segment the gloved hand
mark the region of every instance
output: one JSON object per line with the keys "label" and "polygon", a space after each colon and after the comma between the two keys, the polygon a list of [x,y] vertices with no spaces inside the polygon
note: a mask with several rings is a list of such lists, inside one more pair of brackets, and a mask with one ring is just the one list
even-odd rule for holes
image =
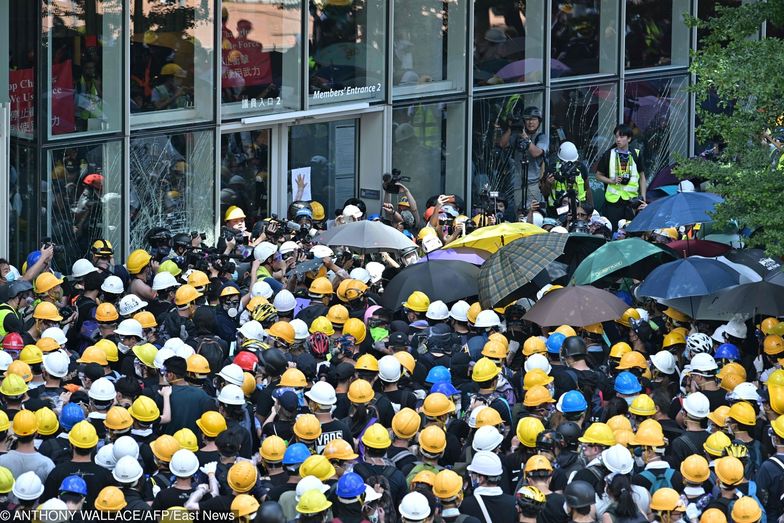
{"label": "gloved hand", "polygon": [[700,511],[697,506],[693,503],[690,503],[687,507],[686,511],[686,515],[689,520],[698,520],[700,516]]}
{"label": "gloved hand", "polygon": [[212,474],[214,475],[216,471],[217,464],[217,461],[207,463],[199,469],[204,473],[208,475]]}

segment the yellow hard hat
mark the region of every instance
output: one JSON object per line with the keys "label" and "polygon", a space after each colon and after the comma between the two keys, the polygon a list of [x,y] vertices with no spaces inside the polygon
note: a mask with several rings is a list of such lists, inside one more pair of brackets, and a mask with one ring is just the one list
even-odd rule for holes
{"label": "yellow hard hat", "polygon": [[109,339],[101,339],[95,343],[94,347],[101,349],[104,353],[108,362],[117,362],[119,359],[119,354],[117,345]]}
{"label": "yellow hard hat", "polygon": [[376,449],[387,449],[391,444],[391,439],[387,429],[378,423],[375,423],[366,429],[361,439],[362,442],[365,446]]}
{"label": "yellow hard hat", "polygon": [[280,341],[281,340],[290,345],[294,343],[295,339],[295,333],[294,328],[290,323],[283,321],[277,321],[267,331],[268,336],[273,337]]}
{"label": "yellow hard hat", "polygon": [[501,418],[500,414],[495,408],[487,406],[481,409],[477,414],[475,424],[477,429],[485,426],[498,426],[503,423],[503,419]]}
{"label": "yellow hard hat", "polygon": [[4,432],[9,430],[11,426],[11,425],[10,421],[6,412],[2,410],[0,410],[0,432]]}
{"label": "yellow hard hat", "polygon": [[666,443],[661,424],[657,421],[653,419],[647,419],[640,423],[640,424],[630,443],[636,446],[663,447]]}
{"label": "yellow hard hat", "polygon": [[632,352],[632,348],[628,343],[624,342],[620,342],[613,344],[610,350],[609,357],[621,360],[620,359],[626,354]]}
{"label": "yellow hard hat", "polygon": [[105,487],[99,492],[94,504],[96,509],[100,511],[113,512],[118,512],[127,506],[127,503],[123,493],[118,487],[112,486]]}
{"label": "yellow hard hat", "polygon": [[492,359],[499,360],[503,360],[507,357],[508,349],[501,343],[497,341],[489,340],[484,344],[481,355]]}
{"label": "yellow hard hat", "polygon": [[132,404],[129,413],[134,419],[146,423],[155,422],[160,416],[160,412],[158,407],[154,400],[149,397],[141,394]]}
{"label": "yellow hard hat", "polygon": [[71,445],[78,448],[85,449],[90,449],[97,446],[99,439],[96,430],[92,424],[86,420],[82,420],[74,425],[69,432],[68,438]]}
{"label": "yellow hard hat", "polygon": [[678,310],[671,307],[669,307],[663,311],[663,315],[667,316],[675,321],[683,323],[691,321],[691,318],[682,312]]}
{"label": "yellow hard hat", "polygon": [[[741,382],[746,380],[747,374],[745,368],[740,364],[736,362],[728,362],[718,371],[717,377],[721,379],[728,375],[733,374],[742,378]],[[768,383],[770,383],[770,378],[778,372],[781,377],[781,383],[784,384],[784,370],[779,369],[769,375]]]}
{"label": "yellow hard hat", "polygon": [[332,325],[337,325],[342,326],[349,318],[349,312],[347,308],[343,305],[337,304],[329,308],[326,318],[330,321]]}
{"label": "yellow hard hat", "polygon": [[730,407],[726,405],[721,405],[711,412],[707,416],[710,421],[719,427],[725,427],[726,423],[726,419],[730,411]]}
{"label": "yellow hard hat", "polygon": [[758,521],[762,518],[763,513],[758,501],[754,498],[750,496],[743,496],[735,502],[731,511],[731,517],[734,523],[754,523]]}
{"label": "yellow hard hat", "polygon": [[715,508],[709,508],[703,512],[700,518],[699,523],[728,523],[727,518],[725,514],[721,509]]}
{"label": "yellow hard hat", "polygon": [[528,458],[529,459],[525,462],[524,471],[526,473],[537,471],[544,471],[553,472],[553,467],[549,460],[544,456],[540,454],[536,454]]}
{"label": "yellow hard hat", "polygon": [[643,354],[637,351],[632,351],[626,353],[621,356],[620,362],[617,368],[618,370],[622,370],[634,368],[638,368],[644,370],[648,368],[647,360]]}
{"label": "yellow hard hat", "polygon": [[421,424],[421,418],[419,414],[411,408],[405,407],[395,414],[392,420],[392,430],[397,437],[403,439],[410,439],[419,431]]}
{"label": "yellow hard hat", "polygon": [[25,383],[32,381],[33,376],[32,371],[29,365],[23,361],[19,360],[14,360],[8,367],[6,371],[6,376],[11,375],[16,375],[23,379]]}
{"label": "yellow hard hat", "polygon": [[315,440],[322,434],[321,424],[314,414],[303,414],[298,416],[293,426],[293,431],[296,436],[302,440],[311,441]]}
{"label": "yellow hard hat", "polygon": [[307,380],[304,374],[301,370],[292,367],[285,370],[281,376],[279,386],[284,387],[304,388],[307,387]]}
{"label": "yellow hard hat", "polygon": [[364,323],[360,319],[354,318],[349,318],[345,323],[343,327],[343,334],[352,336],[357,344],[361,343],[365,340],[367,333],[367,329]]}
{"label": "yellow hard hat", "polygon": [[696,454],[692,454],[684,459],[681,463],[680,468],[680,472],[687,481],[692,483],[699,484],[707,480],[710,475],[710,471],[708,462],[703,456]]}
{"label": "yellow hard hat", "polygon": [[94,346],[90,346],[85,349],[80,357],[76,361],[79,363],[95,363],[102,366],[108,366],[108,359],[105,352],[101,348]]}
{"label": "yellow hard hat", "polygon": [[344,302],[349,302],[362,297],[366,292],[368,288],[367,285],[360,281],[355,279],[345,279],[340,282],[336,292],[338,299]]}
{"label": "yellow hard hat", "polygon": [[[768,385],[769,399],[770,407],[778,414],[784,414],[784,386],[774,385]],[[0,387],[0,392],[2,392],[2,387]]]}
{"label": "yellow hard hat", "polygon": [[428,296],[424,293],[420,291],[415,291],[410,294],[408,298],[402,305],[407,309],[417,312],[426,312],[430,304],[430,300]]}
{"label": "yellow hard hat", "polygon": [[733,404],[728,413],[727,418],[745,425],[755,425],[756,421],[756,413],[751,404],[745,401],[741,401]]}
{"label": "yellow hard hat", "polygon": [[119,315],[116,308],[113,304],[109,303],[101,303],[96,309],[95,318],[96,316],[96,321],[108,323],[109,322],[113,322],[119,319]]}
{"label": "yellow hard hat", "polygon": [[355,371],[360,371],[379,372],[379,364],[377,359],[373,355],[369,354],[364,354],[358,358],[355,365]]}
{"label": "yellow hard hat", "polygon": [[324,482],[336,475],[336,470],[329,460],[324,455],[312,455],[305,460],[299,467],[299,473],[300,477],[313,476]]}
{"label": "yellow hard hat", "polygon": [[665,487],[655,490],[651,497],[650,507],[652,510],[670,512],[677,511],[681,511],[685,512],[686,508],[681,500],[680,494],[675,489]]}
{"label": "yellow hard hat", "polygon": [[188,284],[184,284],[179,287],[175,293],[175,304],[178,306],[182,306],[190,303],[203,296],[203,294],[195,289],[192,285]]}
{"label": "yellow hard hat", "polygon": [[5,467],[0,466],[0,494],[7,494],[12,492],[15,480],[12,471]]}
{"label": "yellow hard hat", "polygon": [[716,475],[723,485],[734,486],[740,484],[744,478],[744,468],[743,464],[738,458],[731,456],[725,456],[714,461],[714,468]]}
{"label": "yellow hard hat", "polygon": [[[331,460],[350,461],[358,458],[358,454],[355,453],[352,447],[348,442],[341,438],[337,438],[329,441],[323,450],[323,454],[327,459]],[[393,420],[393,427],[394,425],[394,418]]]}
{"label": "yellow hard hat", "polygon": [[455,412],[456,408],[454,402],[442,393],[435,392],[427,395],[423,403],[422,412],[429,417],[438,417]]}
{"label": "yellow hard hat", "polygon": [[719,457],[723,456],[725,449],[731,445],[731,441],[725,433],[721,431],[718,431],[710,434],[703,444],[703,448],[710,456]]}
{"label": "yellow hard hat", "polygon": [[646,394],[639,394],[632,402],[629,408],[629,413],[640,416],[652,416],[656,414],[656,407],[654,402],[651,397]]}
{"label": "yellow hard hat", "polygon": [[21,396],[27,393],[28,387],[23,378],[16,374],[10,374],[6,371],[6,376],[0,384],[0,394],[7,397],[16,397]]}
{"label": "yellow hard hat", "polygon": [[625,310],[621,317],[614,321],[626,327],[631,327],[631,319],[637,320],[641,319],[640,313],[634,308],[629,307]]}
{"label": "yellow hard hat", "polygon": [[501,343],[508,352],[509,342],[505,335],[499,332],[493,332],[488,336],[488,340],[496,342]]}
{"label": "yellow hard hat", "polygon": [[233,499],[230,507],[233,514],[240,518],[251,516],[259,510],[260,505],[256,497],[246,494],[239,494]]}
{"label": "yellow hard hat", "polygon": [[128,258],[126,264],[128,271],[131,275],[139,274],[150,262],[152,258],[150,254],[144,250],[140,249],[132,251]]}
{"label": "yellow hard hat", "polygon": [[313,221],[320,221],[324,220],[326,216],[324,207],[320,202],[314,201],[310,201],[310,205],[312,212],[312,217]]}
{"label": "yellow hard hat", "polygon": [[44,272],[37,276],[34,282],[35,294],[43,294],[60,285],[63,283],[63,279],[56,277],[52,272]]}
{"label": "yellow hard hat", "polygon": [[419,433],[418,442],[421,449],[429,454],[434,455],[442,453],[446,448],[446,435],[443,429],[436,425],[430,425],[426,427]]}
{"label": "yellow hard hat", "polygon": [[533,417],[525,417],[520,419],[516,428],[516,434],[521,444],[529,448],[535,448],[538,435],[545,430],[545,428],[540,419]]}
{"label": "yellow hard hat", "polygon": [[192,286],[197,289],[203,288],[210,284],[210,280],[206,273],[202,271],[198,270],[193,270],[189,275],[187,280],[187,284]]}
{"label": "yellow hard hat", "polygon": [[555,401],[547,388],[541,385],[537,385],[526,391],[523,404],[529,407],[536,407],[546,403],[554,403]]}
{"label": "yellow hard hat", "polygon": [[662,347],[666,349],[673,346],[682,345],[686,345],[686,338],[681,332],[673,330],[673,331],[666,334],[663,340]]}
{"label": "yellow hard hat", "polygon": [[334,292],[332,284],[328,278],[324,277],[316,277],[311,283],[309,287],[308,292],[311,296],[321,296],[330,295]]}
{"label": "yellow hard hat", "polygon": [[606,423],[596,422],[590,425],[582,436],[578,438],[578,442],[589,444],[606,446],[609,447],[615,444],[615,438],[612,430]]}
{"label": "yellow hard hat", "polygon": [[48,337],[42,337],[36,342],[36,346],[41,349],[44,354],[60,349],[60,345],[54,338]]}
{"label": "yellow hard hat", "polygon": [[542,354],[546,353],[546,348],[545,341],[541,337],[535,336],[531,336],[524,341],[523,348],[523,353],[526,357],[530,356],[534,354]]}
{"label": "yellow hard hat", "polygon": [[524,374],[523,380],[524,390],[528,390],[537,385],[546,385],[553,382],[554,378],[550,376],[543,370],[538,368],[534,368]]}
{"label": "yellow hard hat", "polygon": [[197,426],[206,437],[215,438],[221,433],[227,429],[227,423],[223,415],[216,411],[205,411],[196,422]]}
{"label": "yellow hard hat", "polygon": [[188,373],[200,375],[206,375],[210,373],[209,363],[205,357],[200,354],[193,354],[187,358],[186,363],[186,370]]}
{"label": "yellow hard hat", "polygon": [[127,409],[123,407],[115,405],[109,409],[104,420],[104,425],[107,429],[115,431],[123,431],[131,428],[133,424],[133,419]]}
{"label": "yellow hard hat", "polygon": [[394,357],[400,362],[401,366],[407,370],[409,374],[413,374],[416,364],[415,360],[411,354],[405,351],[399,351],[394,353]]}
{"label": "yellow hard hat", "polygon": [[420,483],[428,485],[432,489],[435,479],[436,474],[433,471],[425,469],[426,470],[420,470],[412,479],[410,483],[413,485],[416,483]]}
{"label": "yellow hard hat", "polygon": [[224,215],[224,222],[239,219],[245,219],[246,215],[242,209],[236,206],[230,206],[226,211]]}
{"label": "yellow hard hat", "polygon": [[311,323],[309,330],[311,334],[318,332],[322,333],[328,336],[332,336],[335,333],[333,325],[327,317],[323,316],[317,316]]}
{"label": "yellow hard hat", "polygon": [[63,317],[59,313],[58,308],[52,303],[43,301],[36,305],[33,314],[33,318],[43,320],[58,322],[62,321]]}
{"label": "yellow hard hat", "polygon": [[620,430],[632,430],[632,426],[630,420],[626,416],[622,415],[615,415],[608,419],[606,423],[611,428],[613,432]]}
{"label": "yellow hard hat", "polygon": [[256,379],[254,375],[248,372],[243,372],[243,383],[241,388],[246,397],[250,397],[256,389],[257,385]]}
{"label": "yellow hard hat", "polygon": [[777,318],[773,317],[768,317],[763,319],[760,325],[760,329],[765,335],[769,335],[774,333],[774,328],[781,322]]}
{"label": "yellow hard hat", "polygon": [[582,327],[582,329],[589,333],[594,334],[600,335],[604,333],[604,329],[602,324],[600,323],[595,323],[597,324],[592,324]]}
{"label": "yellow hard hat", "polygon": [[348,399],[353,403],[358,404],[362,404],[369,403],[374,397],[374,392],[370,383],[362,379],[356,379],[350,384],[347,395]]}
{"label": "yellow hard hat", "polygon": [[159,273],[163,272],[167,272],[176,277],[182,273],[182,270],[173,260],[169,259],[163,261],[159,266],[157,272]]}
{"label": "yellow hard hat", "polygon": [[132,349],[135,356],[146,366],[150,368],[156,368],[154,362],[155,356],[157,355],[158,349],[153,345],[149,343],[144,343],[139,345],[135,345]]}
{"label": "yellow hard hat", "polygon": [[141,324],[142,328],[147,329],[155,327],[158,325],[156,320],[154,316],[151,312],[147,311],[142,311],[135,314],[132,318],[139,322]]}
{"label": "yellow hard hat", "polygon": [[450,500],[459,495],[463,488],[463,478],[458,474],[452,470],[448,469],[443,469],[436,474],[433,480],[432,490],[434,495],[441,500]]}
{"label": "yellow hard hat", "polygon": [[36,433],[38,429],[38,418],[35,412],[28,410],[22,410],[17,412],[13,419],[12,426],[14,434],[20,437],[30,436]]}
{"label": "yellow hard hat", "polygon": [[784,438],[784,416],[780,416],[771,422],[771,427],[774,431],[780,438]]}
{"label": "yellow hard hat", "polygon": [[43,359],[43,354],[40,348],[34,345],[26,345],[22,350],[19,355],[19,359],[29,365],[32,365],[42,363]]}
{"label": "yellow hard hat", "polygon": [[576,336],[577,334],[575,330],[575,329],[568,325],[561,325],[552,332],[550,334],[554,333],[555,332],[559,333],[564,334],[565,337]]}
{"label": "yellow hard hat", "polygon": [[43,407],[34,412],[37,419],[38,427],[38,433],[43,436],[49,436],[55,434],[59,429],[59,423],[57,415],[49,407]]}
{"label": "yellow hard hat", "polygon": [[196,436],[193,431],[188,428],[182,428],[174,433],[173,437],[177,440],[180,445],[182,449],[188,450],[195,453],[198,449],[198,441]]}
{"label": "yellow hard hat", "polygon": [[481,304],[479,302],[475,302],[470,305],[469,309],[466,314],[469,323],[475,323],[478,315],[482,310]]}
{"label": "yellow hard hat", "polygon": [[256,486],[258,475],[258,470],[250,461],[236,461],[230,468],[227,475],[227,483],[232,490],[239,493],[246,493]]}
{"label": "yellow hard hat", "polygon": [[766,355],[778,355],[784,352],[784,337],[774,334],[765,337],[763,344],[763,348]]}
{"label": "yellow hard hat", "polygon": [[231,285],[225,285],[218,296],[222,298],[225,297],[240,295],[240,292],[235,286]]}
{"label": "yellow hard hat", "polygon": [[477,361],[472,370],[472,381],[479,383],[487,382],[494,379],[500,372],[500,368],[493,361],[486,357],[482,357]]}
{"label": "yellow hard hat", "polygon": [[269,435],[262,442],[259,452],[262,458],[268,462],[273,463],[282,462],[287,446],[286,441],[276,435]]}
{"label": "yellow hard hat", "polygon": [[332,503],[326,499],[325,495],[319,489],[314,489],[306,492],[301,496],[296,506],[296,510],[298,513],[307,515],[312,514],[317,514],[325,511],[331,507]]}

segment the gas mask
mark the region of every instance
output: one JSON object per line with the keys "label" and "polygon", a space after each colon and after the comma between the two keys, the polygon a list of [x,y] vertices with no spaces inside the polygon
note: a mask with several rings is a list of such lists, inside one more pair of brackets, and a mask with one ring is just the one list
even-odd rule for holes
{"label": "gas mask", "polygon": [[238,306],[239,308],[239,301],[229,300],[223,303],[223,308],[227,314],[231,318],[236,318],[239,313]]}

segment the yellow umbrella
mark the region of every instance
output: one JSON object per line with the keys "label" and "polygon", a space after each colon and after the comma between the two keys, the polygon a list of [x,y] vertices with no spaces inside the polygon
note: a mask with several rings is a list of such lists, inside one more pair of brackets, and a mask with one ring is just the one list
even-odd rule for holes
{"label": "yellow umbrella", "polygon": [[483,250],[493,253],[497,251],[502,247],[517,239],[547,232],[543,229],[532,224],[517,222],[505,222],[500,224],[480,228],[467,235],[452,242],[444,247],[444,249],[462,247],[466,247]]}

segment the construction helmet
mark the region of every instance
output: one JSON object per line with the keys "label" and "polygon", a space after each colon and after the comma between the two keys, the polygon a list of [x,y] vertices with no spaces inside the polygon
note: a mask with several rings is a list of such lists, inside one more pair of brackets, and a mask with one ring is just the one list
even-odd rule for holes
{"label": "construction helmet", "polygon": [[478,451],[494,451],[503,441],[504,437],[496,427],[487,425],[477,429],[471,443],[473,450]]}
{"label": "construction helmet", "polygon": [[577,336],[575,329],[568,325],[561,325],[552,332],[558,332],[562,334],[566,337],[575,336]]}
{"label": "construction helmet", "polygon": [[620,360],[625,354],[632,352],[632,348],[628,343],[624,342],[619,342],[612,345],[610,350],[609,357]]}
{"label": "construction helmet", "polygon": [[717,477],[722,484],[728,486],[735,486],[741,483],[744,478],[744,467],[742,462],[737,458],[733,456],[725,456],[714,461],[714,469]]}
{"label": "construction helmet", "polygon": [[710,455],[717,458],[723,456],[725,449],[731,445],[732,443],[728,436],[722,431],[718,431],[710,434],[703,444],[703,449]]}
{"label": "construction helmet", "polygon": [[774,328],[779,324],[779,320],[774,317],[768,317],[763,319],[760,325],[760,329],[763,334],[767,335],[774,334]]}
{"label": "construction helmet", "polygon": [[664,315],[674,320],[675,321],[683,323],[691,321],[691,318],[682,312],[678,310],[671,307],[666,308],[663,312]]}
{"label": "construction helmet", "polygon": [[347,308],[342,305],[338,304],[330,307],[327,313],[326,318],[330,321],[332,325],[337,325],[342,326],[349,318],[349,312]]}
{"label": "construction helmet", "polygon": [[153,454],[158,460],[166,463],[170,462],[172,457],[181,447],[178,441],[172,435],[162,435],[150,443],[150,448]]}
{"label": "construction helmet", "polygon": [[374,392],[370,383],[362,379],[356,379],[350,384],[347,395],[348,399],[353,403],[358,404],[362,404],[369,403],[374,397]]}
{"label": "construction helmet", "polygon": [[373,355],[369,354],[362,354],[357,360],[355,366],[355,371],[379,372],[379,362]]}
{"label": "construction helmet", "polygon": [[432,486],[433,494],[441,500],[450,500],[456,497],[462,492],[463,486],[463,478],[458,474],[452,470],[448,469],[443,469],[435,475]]}
{"label": "construction helmet", "polygon": [[325,495],[319,490],[314,489],[306,492],[301,496],[296,506],[296,511],[300,514],[310,515],[311,514],[317,514],[328,510],[332,505],[332,503],[326,499]]}
{"label": "construction helmet", "polygon": [[258,512],[260,505],[258,501],[254,496],[246,494],[239,494],[233,499],[230,507],[233,514],[235,514],[239,518],[249,518]]}
{"label": "construction helmet", "polygon": [[538,368],[535,368],[526,372],[523,379],[524,390],[529,390],[533,387],[539,385],[547,385],[553,382],[554,378],[550,376],[543,370]]}
{"label": "construction helmet", "polygon": [[133,419],[127,409],[123,407],[115,405],[109,409],[104,420],[104,424],[107,429],[115,431],[124,431],[130,429],[133,424]]}
{"label": "construction helmet", "polygon": [[349,302],[361,298],[366,292],[368,288],[366,284],[358,280],[349,278],[341,281],[336,292],[338,299],[343,302]]}
{"label": "construction helmet", "polygon": [[765,354],[773,356],[781,354],[784,350],[784,337],[774,334],[766,336],[763,343],[763,347]]}
{"label": "construction helmet", "polygon": [[312,414],[303,414],[298,416],[293,426],[293,431],[296,436],[302,440],[311,441],[316,440],[322,433],[320,421]]}
{"label": "construction helmet", "polygon": [[578,441],[585,444],[598,445],[610,447],[616,443],[612,429],[606,423],[596,422],[590,425],[582,436],[578,438]]}
{"label": "construction helmet", "polygon": [[413,374],[416,365],[416,361],[410,353],[403,351],[398,351],[393,354],[395,358],[399,361],[403,368],[404,368],[408,371],[409,375]]}
{"label": "construction helmet", "polygon": [[9,430],[11,426],[10,420],[9,420],[8,416],[5,411],[1,410],[0,411],[0,432],[5,432]]}
{"label": "construction helmet", "polygon": [[11,492],[13,488],[14,484],[14,477],[12,472],[8,468],[0,466],[0,494],[7,494]]}
{"label": "construction helmet", "polygon": [[24,343],[20,334],[13,332],[8,332],[2,339],[2,348],[7,351],[20,351],[24,348]]}
{"label": "construction helmet", "polygon": [[743,496],[735,502],[731,511],[731,518],[734,523],[754,523],[762,519],[763,513],[758,501],[754,497],[748,496]]}
{"label": "construction helmet", "polygon": [[685,512],[686,508],[681,499],[680,495],[675,489],[664,487],[654,491],[651,497],[650,508],[656,511],[662,511],[666,512],[681,511]]}
{"label": "construction helmet", "polygon": [[112,486],[105,487],[99,492],[94,504],[96,509],[100,511],[111,512],[118,512],[127,506],[124,494],[118,487]]}
{"label": "construction helmet", "polygon": [[196,422],[196,424],[201,431],[206,437],[215,438],[223,431],[227,430],[227,424],[223,415],[216,411],[205,411]]}
{"label": "construction helmet", "polygon": [[104,353],[108,362],[117,362],[119,359],[119,354],[117,345],[109,339],[101,339],[95,343],[94,347],[101,349]]}
{"label": "construction helmet", "polygon": [[16,375],[22,378],[25,383],[31,382],[33,377],[31,368],[28,364],[21,360],[14,360],[8,367],[6,371],[6,375]]}
{"label": "construction helmet", "polygon": [[599,335],[604,334],[604,329],[602,324],[600,323],[597,323],[588,325],[582,327],[582,329],[589,333]]}
{"label": "construction helmet", "polygon": [[554,403],[555,401],[547,388],[541,385],[537,385],[526,391],[523,404],[529,407],[536,407],[546,403]]}
{"label": "construction helmet", "polygon": [[445,395],[441,393],[431,393],[424,399],[422,411],[427,417],[438,417],[455,412],[456,407],[453,401]]}
{"label": "construction helmet", "polygon": [[341,438],[336,438],[328,442],[323,451],[323,455],[330,460],[350,461],[358,458],[358,454],[355,453],[351,445]]}
{"label": "construction helmet", "polygon": [[653,419],[647,419],[640,423],[637,431],[634,435],[629,443],[634,446],[659,447],[663,447],[666,443],[661,424],[657,421]]}
{"label": "construction helmet", "polygon": [[634,308],[627,308],[621,316],[621,317],[614,321],[620,324],[627,328],[631,326],[631,320],[639,321],[641,318],[640,313]]}
{"label": "construction helmet", "polygon": [[363,444],[371,448],[378,449],[387,449],[391,444],[391,440],[387,429],[378,423],[375,423],[367,428],[362,436],[361,440]]}
{"label": "construction helmet", "polygon": [[641,394],[633,399],[628,411],[632,414],[640,416],[653,416],[656,412],[656,407],[654,402],[651,397],[646,394]]}
{"label": "construction helmet", "polygon": [[707,416],[710,421],[715,425],[719,427],[725,427],[726,423],[726,419],[730,411],[730,407],[726,405],[722,405],[718,407]]}
{"label": "construction helmet", "polygon": [[259,452],[262,458],[268,462],[273,463],[277,463],[282,461],[286,451],[287,446],[286,441],[276,435],[269,435],[262,442]]}
{"label": "construction helmet", "polygon": [[195,474],[199,467],[199,462],[194,452],[184,448],[182,448],[173,454],[170,464],[170,470],[173,475],[179,478],[185,478],[190,477]]}
{"label": "construction helmet", "polygon": [[500,360],[505,360],[508,350],[503,344],[497,341],[489,340],[484,344],[481,355],[491,359]]}
{"label": "construction helmet", "polygon": [[482,310],[481,304],[479,302],[475,302],[470,305],[466,314],[466,318],[469,323],[474,324],[479,314]]}
{"label": "construction helmet", "polygon": [[59,322],[63,320],[63,318],[59,313],[58,308],[52,303],[43,301],[37,304],[32,315],[34,319],[51,321],[55,322]]}
{"label": "construction helmet", "polygon": [[408,440],[412,438],[419,430],[421,423],[421,416],[411,408],[405,407],[395,414],[392,420],[392,429],[395,435],[399,438]]}
{"label": "construction helmet", "polygon": [[540,454],[537,454],[530,457],[525,463],[524,467],[524,471],[526,474],[532,472],[538,471],[542,471],[553,472],[553,467],[549,460],[544,456]]}
{"label": "construction helmet", "polygon": [[351,336],[354,338],[356,345],[361,343],[365,340],[367,333],[367,329],[364,323],[359,318],[349,318],[345,323],[343,327],[343,334]]}
{"label": "construction helmet", "polygon": [[317,316],[311,323],[309,330],[310,334],[317,333],[322,333],[327,336],[331,336],[335,333],[333,325],[327,317],[323,316]]}
{"label": "construction helmet", "polygon": [[139,360],[142,363],[149,368],[155,368],[155,357],[159,349],[150,343],[142,343],[133,347],[132,350],[134,354]]}
{"label": "construction helmet", "polygon": [[209,277],[203,271],[197,270],[192,270],[188,276],[187,280],[187,284],[188,284],[199,290],[204,288],[211,283],[210,282]]}
{"label": "construction helmet", "polygon": [[284,387],[303,388],[307,387],[307,380],[304,374],[301,370],[292,367],[283,372],[278,386]]}
{"label": "construction helmet", "polygon": [[663,340],[662,347],[663,349],[667,349],[671,347],[678,346],[686,344],[686,339],[680,331],[673,331],[666,334]]}
{"label": "construction helmet", "polygon": [[6,372],[6,376],[0,384],[0,394],[7,397],[18,397],[27,393],[28,387],[24,379],[16,374]]}
{"label": "construction helmet", "polygon": [[310,285],[308,291],[309,295],[315,297],[320,297],[334,294],[333,288],[332,284],[328,278],[324,277],[318,277],[313,280]]}
{"label": "construction helmet", "polygon": [[703,456],[696,454],[692,454],[684,459],[681,463],[680,467],[680,471],[686,481],[696,484],[701,484],[709,478],[710,474],[709,464]]}
{"label": "construction helmet", "polygon": [[480,428],[484,426],[498,426],[502,424],[503,420],[497,410],[491,407],[487,406],[478,411],[476,415],[475,424],[476,428]]}
{"label": "construction helmet", "polygon": [[250,397],[257,388],[257,384],[256,379],[253,374],[244,371],[243,376],[243,383],[241,387],[243,392],[246,397]]}
{"label": "construction helmet", "polygon": [[755,425],[756,421],[756,413],[751,404],[745,401],[741,401],[733,404],[728,413],[727,418],[745,425]]}
{"label": "construction helmet", "polygon": [[472,379],[474,382],[481,383],[493,380],[500,372],[500,368],[491,359],[484,357],[477,361],[472,370]]}
{"label": "construction helmet", "polygon": [[133,319],[137,320],[141,325],[143,329],[148,329],[156,327],[158,325],[154,315],[148,311],[142,311],[133,315]]}
{"label": "construction helmet", "polygon": [[160,416],[160,410],[153,399],[144,395],[140,395],[132,404],[129,410],[130,415],[136,420],[145,423],[151,423],[157,420]]}
{"label": "construction helmet", "polygon": [[62,284],[64,280],[55,276],[52,272],[43,272],[37,276],[34,282],[35,294],[44,294],[56,287]]}
{"label": "construction helmet", "polygon": [[21,437],[29,436],[35,434],[38,430],[38,418],[35,412],[28,410],[21,410],[13,417],[12,426],[14,434]]}
{"label": "construction helmet", "polygon": [[421,449],[431,455],[437,455],[442,453],[446,448],[446,435],[443,429],[436,425],[430,425],[426,427],[419,433],[418,442]]}
{"label": "construction helmet", "polygon": [[430,304],[430,300],[426,294],[420,291],[415,291],[411,293],[406,301],[402,303],[403,307],[412,311],[423,313],[426,312]]}
{"label": "construction helmet", "polygon": [[183,306],[191,303],[204,295],[201,292],[197,291],[196,288],[189,284],[184,284],[178,288],[175,294],[175,304],[178,306]]}
{"label": "construction helmet", "polygon": [[268,336],[284,342],[288,345],[294,344],[295,339],[295,333],[293,328],[289,322],[279,321],[273,324],[267,331]]}
{"label": "construction helmet", "polygon": [[26,345],[22,350],[19,355],[19,359],[28,365],[32,365],[42,363],[43,359],[43,354],[40,348],[34,345]]}
{"label": "construction helmet", "polygon": [[621,430],[632,430],[632,426],[629,419],[623,415],[615,415],[608,419],[606,423],[612,430],[614,432]]}
{"label": "construction helmet", "polygon": [[530,356],[534,354],[543,354],[547,352],[545,342],[542,337],[536,336],[531,336],[524,342],[523,349],[523,354],[526,356]]}
{"label": "construction helmet", "polygon": [[258,470],[250,461],[236,461],[229,469],[227,476],[227,483],[232,490],[239,493],[246,493],[256,486],[258,475]]}
{"label": "construction helmet", "polygon": [[193,354],[186,359],[186,371],[189,373],[199,375],[208,375],[211,371],[209,365],[209,363],[205,357],[200,354]]}
{"label": "construction helmet", "polygon": [[68,438],[71,445],[78,448],[85,449],[90,449],[96,446],[99,440],[96,430],[90,422],[86,420],[84,420],[75,424],[69,432]]}
{"label": "construction helmet", "polygon": [[226,211],[224,215],[224,222],[226,222],[241,219],[245,219],[246,215],[242,209],[236,206],[230,206]]}
{"label": "construction helmet", "polygon": [[619,365],[617,367],[618,370],[637,368],[645,370],[649,367],[646,358],[642,353],[635,351],[625,353],[621,356]]}
{"label": "construction helmet", "polygon": [[150,254],[141,249],[134,250],[128,257],[126,264],[128,271],[131,275],[139,274],[150,262],[152,258]]}
{"label": "construction helmet", "polygon": [[516,434],[520,443],[529,448],[535,448],[538,434],[546,430],[540,419],[533,417],[525,417],[520,419],[517,425]]}
{"label": "construction helmet", "polygon": [[299,467],[299,476],[303,478],[307,476],[314,476],[323,482],[335,476],[336,472],[335,468],[325,456],[321,455],[312,455],[305,460]]}
{"label": "construction helmet", "polygon": [[87,364],[88,363],[94,363],[103,366],[108,366],[108,359],[105,352],[101,348],[93,346],[90,346],[85,349],[80,357],[76,360],[78,364],[79,363]]}

